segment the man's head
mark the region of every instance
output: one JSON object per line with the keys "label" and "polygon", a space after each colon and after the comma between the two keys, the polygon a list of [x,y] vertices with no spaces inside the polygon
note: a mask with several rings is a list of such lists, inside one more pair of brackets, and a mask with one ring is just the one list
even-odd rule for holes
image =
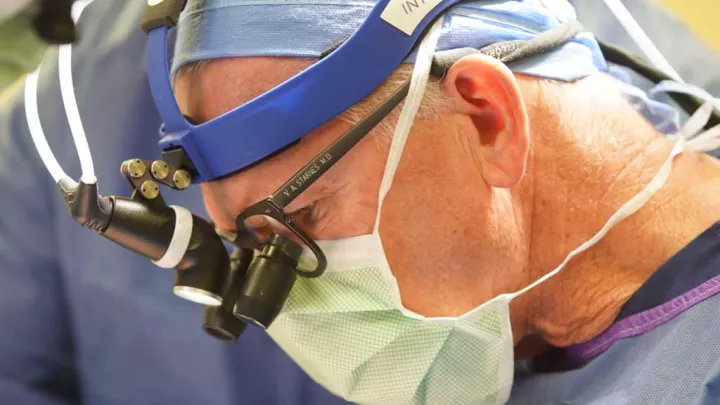
{"label": "man's head", "polygon": [[[383,208],[380,224],[383,246],[406,308],[428,316],[457,316],[504,292],[518,291],[558,264],[571,247],[585,241],[636,188],[607,189],[626,166],[643,165],[648,161],[634,162],[646,150],[664,154],[669,145],[631,108],[611,78],[600,73],[578,75],[570,80],[550,80],[536,73],[536,64],[517,74],[490,56],[472,55],[457,61],[443,78],[432,79],[403,153],[399,169]],[[397,110],[286,209],[295,223],[316,240],[336,239],[371,233],[375,222],[379,191],[397,115]],[[264,161],[227,178],[202,184],[204,198],[211,216],[223,229],[234,230],[236,216],[252,204],[266,197],[410,77],[411,67],[405,64],[361,103],[307,135],[297,144]],[[271,56],[216,59],[183,67],[175,76],[175,93],[183,113],[202,123],[260,96],[317,61],[313,58]],[[531,308],[520,299],[516,305],[527,307],[512,314],[517,338],[544,328],[545,339],[557,344],[570,344],[588,336],[564,334],[567,325],[558,326],[556,318],[531,320]],[[555,64],[550,71],[563,71],[551,57],[536,63]],[[640,184],[654,173],[647,170],[637,179]],[[548,308],[548,313],[561,312],[566,308]]]}

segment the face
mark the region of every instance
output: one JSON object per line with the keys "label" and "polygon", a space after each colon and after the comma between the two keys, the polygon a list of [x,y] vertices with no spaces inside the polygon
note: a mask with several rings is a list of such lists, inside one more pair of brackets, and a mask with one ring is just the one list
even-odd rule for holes
{"label": "face", "polygon": [[[462,139],[463,129],[474,130],[474,121],[463,114],[450,114],[441,118],[416,120],[391,190],[385,201],[380,224],[383,245],[406,307],[427,316],[453,316],[462,314],[496,295],[498,290],[511,289],[500,282],[489,282],[493,255],[507,255],[506,243],[514,243],[510,237],[497,238],[497,229],[486,224],[499,216],[508,214],[502,210],[484,212],[479,206],[490,206],[492,191],[476,167],[477,157],[468,143]],[[372,233],[375,222],[378,194],[390,145],[388,136],[375,129],[286,209],[295,223],[315,240],[342,238]],[[264,93],[306,68],[311,62],[306,60],[279,58],[244,58],[213,60],[199,72],[177,77],[175,93],[182,112],[200,123],[210,120]],[[246,208],[270,195],[317,154],[352,126],[337,118],[306,135],[298,144],[252,167],[225,179],[201,184],[205,204],[214,222],[226,230],[235,230],[235,218]],[[483,249],[478,249],[477,242],[483,241]]]}
{"label": "face", "polygon": [[[305,192],[286,208],[294,222],[315,240],[340,238],[364,234],[372,232],[378,187],[382,174],[387,144],[371,133]],[[202,72],[189,78],[179,77],[176,83],[176,95],[182,112],[200,123],[208,121],[266,92],[307,67],[311,62],[295,59],[261,58],[212,61]],[[210,215],[218,225],[227,230],[234,230],[236,216],[249,206],[269,196],[324,148],[350,128],[349,124],[339,119],[334,119],[301,139],[298,144],[229,178],[201,184],[204,200]]]}

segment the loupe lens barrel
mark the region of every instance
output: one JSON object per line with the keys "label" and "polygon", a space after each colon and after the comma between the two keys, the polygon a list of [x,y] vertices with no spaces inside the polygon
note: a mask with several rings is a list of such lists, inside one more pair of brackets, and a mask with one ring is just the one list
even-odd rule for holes
{"label": "loupe lens barrel", "polygon": [[264,328],[269,327],[281,310],[297,278],[296,267],[303,248],[291,240],[279,235],[274,235],[271,239],[269,244],[265,246],[261,254],[254,258],[249,267],[246,279],[234,309],[235,316],[244,319]]}
{"label": "loupe lens barrel", "polygon": [[203,320],[203,329],[210,335],[222,341],[231,342],[236,341],[246,328],[247,324],[242,320],[235,317],[232,311],[222,306],[210,306],[206,308]]}
{"label": "loupe lens barrel", "polygon": [[206,221],[193,215],[193,230],[187,250],[181,262],[176,268],[176,280],[174,290],[175,294],[184,298],[204,305],[219,306],[222,302],[223,287],[230,270],[230,260],[224,245],[212,226]]}
{"label": "loupe lens barrel", "polygon": [[222,295],[223,301],[222,305],[213,307],[207,307],[204,314],[203,325],[204,330],[209,334],[221,340],[230,342],[236,341],[245,329],[247,325],[244,321],[234,316],[233,311],[233,307],[243,285],[248,268],[253,256],[253,251],[245,249],[237,249],[232,254],[230,260],[231,261],[230,272],[224,286]]}

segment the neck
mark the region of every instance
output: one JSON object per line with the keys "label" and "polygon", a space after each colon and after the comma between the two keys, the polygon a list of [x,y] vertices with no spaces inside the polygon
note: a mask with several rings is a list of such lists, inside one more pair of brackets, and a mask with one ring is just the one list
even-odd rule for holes
{"label": "neck", "polygon": [[[532,196],[528,212],[530,227],[527,273],[534,280],[558,266],[571,251],[594,235],[620,206],[642,190],[656,174],[672,148],[672,143],[657,132],[618,97],[616,102],[610,98],[599,104],[595,98],[589,103],[585,86],[598,85],[592,81],[570,89],[563,96],[563,105],[572,105],[573,110],[595,111],[595,117],[616,117],[612,125],[601,122],[578,123],[571,115],[572,111],[532,111],[531,116],[543,118],[532,126],[548,129],[538,134],[528,173],[532,181],[525,182],[523,194]],[[513,305],[513,316],[521,323],[512,325],[519,336],[537,335],[549,344],[562,347],[590,340],[611,325],[624,304],[659,267],[718,219],[715,208],[720,201],[720,178],[717,161],[704,155],[686,152],[675,158],[671,177],[643,208],[617,225],[597,244],[575,258],[557,275],[528,293]],[[577,128],[593,128],[593,133],[584,134]],[[552,158],[543,160],[539,156]]]}

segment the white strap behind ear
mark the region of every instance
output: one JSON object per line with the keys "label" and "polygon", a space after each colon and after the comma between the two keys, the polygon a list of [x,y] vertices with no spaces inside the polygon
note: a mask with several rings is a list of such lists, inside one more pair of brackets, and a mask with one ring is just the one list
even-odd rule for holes
{"label": "white strap behind ear", "polygon": [[[589,249],[597,243],[617,224],[635,213],[641,208],[665,185],[671,174],[675,157],[687,149],[692,149],[693,137],[701,130],[709,120],[713,107],[711,103],[705,103],[688,121],[674,137],[675,143],[670,153],[652,180],[637,194],[620,207],[608,220],[598,232],[589,239],[570,252],[560,265],[525,288],[512,294],[513,298],[524,293],[537,286],[561,271],[572,258]],[[704,134],[698,135],[699,143],[717,142],[718,137],[720,137],[720,125]]]}
{"label": "white strap behind ear", "polygon": [[384,174],[379,193],[379,203],[375,222],[374,233],[378,233],[381,212],[384,200],[391,186],[409,134],[423,98],[429,77],[433,58],[443,23],[445,17],[441,16],[432,26],[419,46],[418,53],[413,71],[410,88],[396,126],[391,145]]}

